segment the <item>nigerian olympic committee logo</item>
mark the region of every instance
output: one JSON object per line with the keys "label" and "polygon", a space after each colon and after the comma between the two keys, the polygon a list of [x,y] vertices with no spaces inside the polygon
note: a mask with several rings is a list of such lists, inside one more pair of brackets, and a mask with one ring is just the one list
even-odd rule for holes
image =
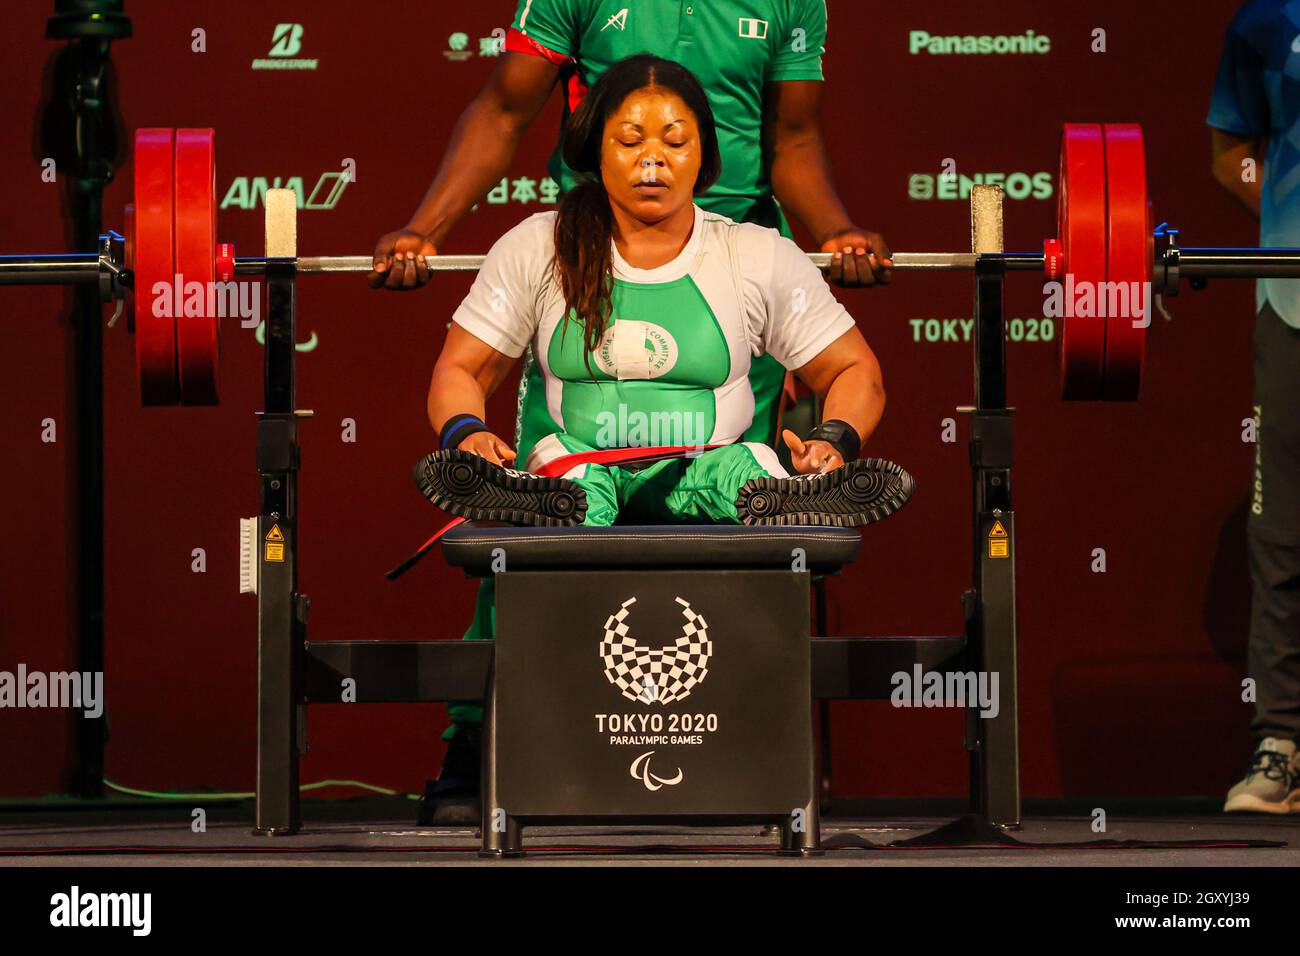
{"label": "nigerian olympic committee logo", "polygon": [[683,615],[682,635],[673,642],[657,648],[644,646],[631,636],[627,620],[637,597],[630,597],[606,620],[604,635],[599,648],[606,678],[629,700],[646,704],[665,704],[686,699],[707,674],[712,648],[706,621],[681,596],[675,599]]}
{"label": "nigerian olympic committee logo", "polygon": [[594,355],[597,365],[609,375],[622,379],[655,379],[668,373],[675,365],[678,358],[678,346],[672,335],[663,327],[653,323],[627,319],[618,319],[606,330]]}

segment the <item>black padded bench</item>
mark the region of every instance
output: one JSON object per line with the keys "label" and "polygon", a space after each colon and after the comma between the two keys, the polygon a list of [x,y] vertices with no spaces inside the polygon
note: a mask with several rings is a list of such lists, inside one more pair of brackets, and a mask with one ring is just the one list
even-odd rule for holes
{"label": "black padded bench", "polygon": [[782,850],[810,853],[820,850],[812,719],[809,638],[810,573],[832,574],[856,558],[861,543],[857,531],[831,528],[759,528],[739,526],[632,526],[608,528],[521,529],[510,527],[459,527],[442,539],[446,560],[475,576],[496,576],[496,650],[485,707],[483,790],[483,851],[497,856],[520,853],[524,825],[544,823],[752,823],[780,825]]}

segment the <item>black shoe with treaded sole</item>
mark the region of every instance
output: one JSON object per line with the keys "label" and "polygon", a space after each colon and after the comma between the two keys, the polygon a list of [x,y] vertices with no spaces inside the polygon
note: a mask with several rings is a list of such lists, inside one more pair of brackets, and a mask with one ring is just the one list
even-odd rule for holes
{"label": "black shoe with treaded sole", "polygon": [[476,826],[481,822],[480,780],[481,766],[481,729],[471,726],[460,726],[456,731],[448,745],[437,781],[426,781],[425,792],[417,814],[417,824],[423,826],[435,825]]}
{"label": "black shoe with treaded sole", "polygon": [[915,486],[914,479],[901,466],[883,459],[872,458],[856,460],[824,474],[750,479],[738,492],[736,507],[740,520],[746,525],[807,525],[855,527],[882,520],[902,507],[911,497]]}
{"label": "black shoe with treaded sole", "polygon": [[568,526],[581,524],[586,514],[587,502],[585,492],[579,485],[565,478],[550,478],[504,468],[470,452],[452,449],[426,455],[415,465],[414,478],[419,490],[436,505],[449,513],[472,520],[490,520],[530,526]]}

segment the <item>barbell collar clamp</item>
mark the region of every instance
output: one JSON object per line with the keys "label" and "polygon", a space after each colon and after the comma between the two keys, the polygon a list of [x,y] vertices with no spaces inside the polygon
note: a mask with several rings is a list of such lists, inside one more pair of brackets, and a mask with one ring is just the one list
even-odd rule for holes
{"label": "barbell collar clamp", "polygon": [[1169,227],[1167,223],[1163,223],[1157,229],[1154,236],[1156,277],[1160,288],[1160,293],[1167,297],[1176,297],[1179,291],[1180,277],[1180,263],[1179,230]]}

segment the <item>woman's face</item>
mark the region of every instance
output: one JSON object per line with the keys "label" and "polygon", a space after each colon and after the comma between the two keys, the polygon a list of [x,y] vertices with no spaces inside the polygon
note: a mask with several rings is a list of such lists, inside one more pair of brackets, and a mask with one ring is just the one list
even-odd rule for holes
{"label": "woman's face", "polygon": [[648,87],[631,93],[609,117],[604,127],[601,154],[601,177],[611,201],[637,219],[647,223],[658,222],[691,203],[695,184],[701,165],[701,140],[696,116],[678,95],[664,88]]}

